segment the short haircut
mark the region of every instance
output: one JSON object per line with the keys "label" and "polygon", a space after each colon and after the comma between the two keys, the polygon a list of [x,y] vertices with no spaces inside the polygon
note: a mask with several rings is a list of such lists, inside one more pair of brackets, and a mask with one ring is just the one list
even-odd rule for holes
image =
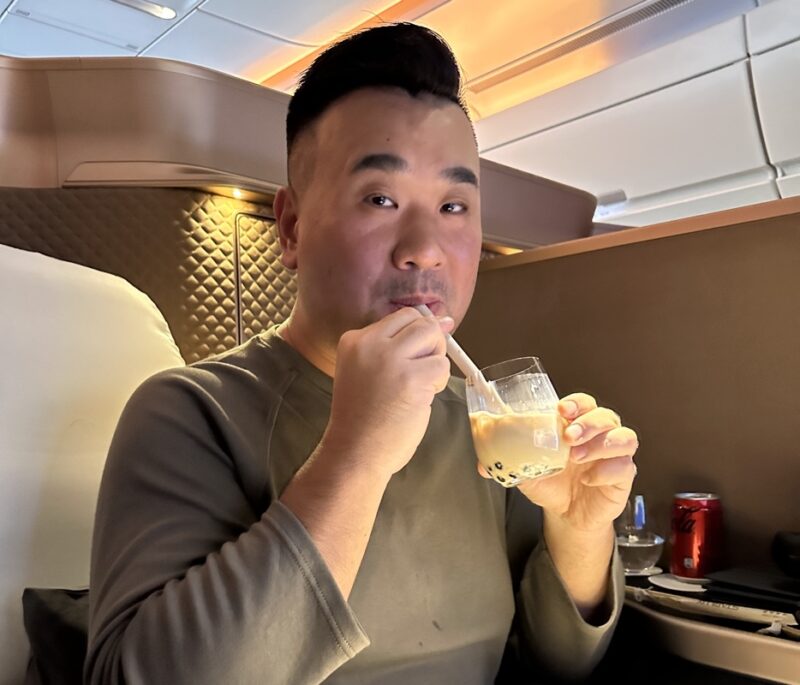
{"label": "short haircut", "polygon": [[450,48],[440,35],[429,29],[408,22],[383,25],[356,33],[336,43],[319,55],[302,76],[298,87],[290,101],[286,122],[287,148],[290,155],[297,137],[336,101],[346,95],[361,88],[378,87],[397,87],[415,97],[425,93],[455,103],[469,116],[461,94],[461,76],[458,64]]}

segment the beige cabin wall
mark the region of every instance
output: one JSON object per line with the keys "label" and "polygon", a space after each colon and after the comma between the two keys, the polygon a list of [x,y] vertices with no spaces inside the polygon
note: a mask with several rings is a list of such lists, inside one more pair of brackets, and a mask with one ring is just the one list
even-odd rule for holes
{"label": "beige cabin wall", "polygon": [[583,390],[594,395],[601,404],[615,409],[640,436],[639,473],[633,491],[646,497],[652,525],[661,533],[669,533],[669,511],[673,494],[682,491],[712,491],[721,495],[725,513],[729,559],[734,563],[756,563],[768,560],[770,540],[776,530],[800,530],[800,304],[800,201],[786,200],[669,224],[567,243],[491,260],[482,266],[472,306],[456,337],[481,366],[522,355],[540,356],[560,395]]}

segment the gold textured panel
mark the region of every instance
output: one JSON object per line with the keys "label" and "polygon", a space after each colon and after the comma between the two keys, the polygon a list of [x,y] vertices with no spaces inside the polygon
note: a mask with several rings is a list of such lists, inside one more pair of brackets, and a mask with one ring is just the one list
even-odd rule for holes
{"label": "gold textured panel", "polygon": [[297,289],[295,275],[280,263],[280,246],[273,219],[251,214],[238,214],[236,224],[238,233],[241,313],[241,339],[246,340],[288,317],[295,301]]}
{"label": "gold textured panel", "polygon": [[[34,251],[121,276],[151,297],[163,314],[186,361],[192,362],[233,347],[240,341],[237,289],[235,237],[236,215],[243,212],[265,215],[267,207],[191,190],[138,188],[44,189],[20,189],[0,188],[0,243]],[[249,294],[258,298],[252,287]]]}

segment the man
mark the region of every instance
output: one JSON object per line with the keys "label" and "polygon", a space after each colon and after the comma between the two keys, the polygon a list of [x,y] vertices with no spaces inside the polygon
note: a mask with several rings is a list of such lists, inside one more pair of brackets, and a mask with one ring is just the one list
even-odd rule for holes
{"label": "man", "polygon": [[[298,299],[289,321],[228,353],[183,369],[162,373],[143,384],[126,407],[112,445],[99,498],[92,564],[92,601],[87,683],[381,683],[493,683],[503,658],[534,681],[548,673],[577,678],[591,670],[605,649],[622,602],[619,564],[614,554],[612,521],[621,511],[631,488],[636,435],[587,395],[571,395],[559,404],[572,446],[571,463],[563,473],[507,491],[477,474],[461,382],[450,378],[444,336],[463,319],[475,285],[481,242],[477,151],[473,130],[459,98],[460,78],[453,56],[437,35],[413,25],[392,25],[357,34],[325,52],[307,72],[290,105],[287,121],[290,186],[279,191],[274,204],[285,264],[298,272]],[[426,303],[436,317],[423,317],[412,306]]]}

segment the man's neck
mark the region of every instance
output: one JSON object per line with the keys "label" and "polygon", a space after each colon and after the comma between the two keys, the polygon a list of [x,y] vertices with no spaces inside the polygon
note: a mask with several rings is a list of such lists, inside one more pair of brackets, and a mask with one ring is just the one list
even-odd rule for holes
{"label": "man's neck", "polygon": [[315,337],[310,327],[306,325],[302,314],[295,311],[290,317],[278,327],[277,332],[280,337],[300,354],[309,362],[328,376],[333,378],[335,373],[336,357],[335,351],[326,346]]}

